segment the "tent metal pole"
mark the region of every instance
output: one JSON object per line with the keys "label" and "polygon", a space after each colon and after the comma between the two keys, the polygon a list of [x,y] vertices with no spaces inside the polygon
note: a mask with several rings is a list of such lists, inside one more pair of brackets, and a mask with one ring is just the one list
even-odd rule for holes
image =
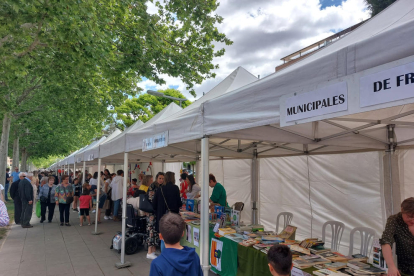
{"label": "tent metal pole", "polygon": [[82,186],[84,182],[85,184],[86,178],[85,172],[86,170],[86,163],[87,162],[83,161],[83,169],[82,176],[83,174],[82,184],[81,184]]}
{"label": "tent metal pole", "polygon": [[73,173],[72,182],[74,182],[74,178],[76,177],[76,163],[74,160],[73,169]]}
{"label": "tent metal pole", "polygon": [[388,152],[389,165],[388,163],[389,175],[390,187],[391,199],[390,197],[391,205],[391,214],[394,215],[394,207],[393,190],[392,172],[392,163],[391,165],[392,159],[392,153],[390,149]]}
{"label": "tent metal pole", "polygon": [[[125,262],[125,245],[126,223],[126,215],[127,195],[128,165],[128,152],[124,152],[124,164],[123,169],[124,173],[123,180],[123,184],[122,211],[122,236],[121,257],[121,262],[114,265],[118,268],[122,268],[131,266],[131,262]],[[115,213],[114,216],[116,215]]]}
{"label": "tent metal pole", "polygon": [[202,172],[202,190],[201,194],[202,198],[201,203],[201,223],[200,232],[201,230],[200,249],[201,263],[204,275],[208,275],[210,267],[209,264],[209,137],[201,138],[201,150]]}
{"label": "tent metal pole", "polygon": [[388,158],[388,166],[389,172],[390,190],[391,196],[390,200],[391,204],[391,213],[393,216],[394,212],[394,202],[393,185],[392,166],[392,154],[394,150],[394,137],[395,133],[394,131],[395,125],[391,124],[386,126],[388,131],[387,133],[389,145]]}
{"label": "tent metal pole", "polygon": [[252,164],[251,178],[252,188],[251,192],[252,210],[252,219],[251,223],[254,225],[258,224],[258,210],[257,206],[258,198],[258,164],[257,153],[257,149],[255,149],[253,153]]}
{"label": "tent metal pole", "polygon": [[95,228],[94,232],[92,232],[93,235],[97,235],[101,234],[101,233],[97,231],[98,226],[99,214],[99,207],[100,191],[101,181],[101,177],[99,173],[101,168],[101,158],[99,158],[98,161],[98,170],[97,187],[96,204],[95,222]]}

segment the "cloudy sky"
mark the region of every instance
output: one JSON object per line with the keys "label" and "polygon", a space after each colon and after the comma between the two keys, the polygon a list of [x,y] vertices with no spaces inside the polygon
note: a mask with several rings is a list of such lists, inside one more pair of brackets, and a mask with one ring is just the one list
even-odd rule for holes
{"label": "cloudy sky", "polygon": [[[216,70],[217,78],[205,80],[202,84],[195,87],[197,98],[211,89],[240,65],[253,74],[263,77],[273,73],[276,67],[282,63],[280,59],[285,56],[370,17],[363,0],[226,0],[222,0],[217,11],[224,19],[223,24],[219,25],[219,29],[223,32],[233,41],[233,45],[226,47],[226,52],[224,56],[214,60],[214,64],[219,64],[220,68]],[[167,84],[160,86],[149,80],[144,80],[139,86],[145,89],[164,89],[170,87],[178,89],[190,100],[195,99],[186,90],[180,79],[164,76]]]}

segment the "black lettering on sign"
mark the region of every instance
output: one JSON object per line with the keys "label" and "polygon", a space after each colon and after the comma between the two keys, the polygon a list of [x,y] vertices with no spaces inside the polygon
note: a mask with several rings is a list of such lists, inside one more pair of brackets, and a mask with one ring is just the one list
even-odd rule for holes
{"label": "black lettering on sign", "polygon": [[378,92],[378,91],[382,90],[382,82],[378,81],[376,82],[374,82],[374,92]]}
{"label": "black lettering on sign", "polygon": [[[297,114],[308,112],[320,109],[321,108],[344,104],[346,100],[345,99],[345,95],[343,94],[338,95],[340,96],[334,96],[326,98],[321,100],[317,100],[312,102],[307,103],[298,105],[297,106],[289,107],[286,109],[287,113],[287,116],[291,116]],[[164,136],[161,140],[165,140]]]}

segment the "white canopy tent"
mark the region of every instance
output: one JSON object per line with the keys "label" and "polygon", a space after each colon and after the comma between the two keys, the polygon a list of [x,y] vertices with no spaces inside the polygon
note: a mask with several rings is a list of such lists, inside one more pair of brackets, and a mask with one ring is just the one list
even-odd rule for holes
{"label": "white canopy tent", "polygon": [[[414,28],[414,1],[400,0],[349,34],[300,61],[263,79],[202,103],[198,108],[200,116],[191,116],[190,134],[175,131],[181,124],[181,118],[173,118],[167,123],[157,125],[145,132],[146,138],[168,129],[169,133],[169,142],[168,147],[150,151],[149,154],[186,155],[197,157],[201,152],[202,168],[202,217],[201,256],[204,272],[208,270],[208,188],[209,156],[228,158],[252,159],[252,195],[253,211],[256,210],[259,194],[258,176],[259,174],[257,158],[304,155],[304,169],[307,175],[302,181],[308,182],[308,197],[305,193],[299,196],[312,204],[311,195],[311,168],[315,169],[309,160],[310,155],[333,153],[349,153],[367,151],[393,150],[414,143],[414,104],[413,97],[399,98],[394,101],[364,106],[360,104],[363,93],[360,86],[361,78],[403,65],[409,70],[414,60],[414,42],[412,35]],[[286,117],[286,111],[281,108],[289,98],[309,92],[326,90],[334,92],[338,84],[345,88],[347,95],[347,109],[333,113],[304,117],[294,121],[283,121]],[[392,212],[394,203],[392,169],[384,172],[383,179],[370,179],[374,182],[384,181],[384,189],[371,196],[386,196],[385,203]],[[386,158],[378,158],[377,169],[394,166],[392,157],[390,153]],[[141,139],[136,143],[130,142],[128,150],[138,150]],[[334,170],[334,167],[319,166],[319,170]],[[299,161],[290,167],[296,170],[301,166]],[[368,164],[374,159],[367,153]],[[369,194],[369,188],[368,192],[360,190],[363,195]],[[312,159],[317,162],[324,156]],[[334,164],[341,165],[340,158]],[[254,222],[258,216],[253,212]],[[321,193],[319,199],[328,194]],[[336,174],[345,178],[346,174]],[[287,126],[282,128],[281,121]],[[299,205],[304,200],[297,200]],[[299,190],[305,186],[298,185]],[[355,200],[359,193],[355,192]],[[360,181],[367,181],[362,177]]]}

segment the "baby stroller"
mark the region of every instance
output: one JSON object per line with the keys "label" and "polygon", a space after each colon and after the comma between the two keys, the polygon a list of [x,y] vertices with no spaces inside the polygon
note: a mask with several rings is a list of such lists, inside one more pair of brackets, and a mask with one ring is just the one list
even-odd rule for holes
{"label": "baby stroller", "polygon": [[[127,209],[126,229],[125,254],[130,255],[135,254],[143,246],[147,251],[147,246],[146,239],[147,241],[146,220],[146,216],[137,216],[135,210],[131,204],[127,204]],[[112,239],[112,244],[110,248],[117,250],[119,254],[121,252],[122,236],[122,232],[118,232]]]}

